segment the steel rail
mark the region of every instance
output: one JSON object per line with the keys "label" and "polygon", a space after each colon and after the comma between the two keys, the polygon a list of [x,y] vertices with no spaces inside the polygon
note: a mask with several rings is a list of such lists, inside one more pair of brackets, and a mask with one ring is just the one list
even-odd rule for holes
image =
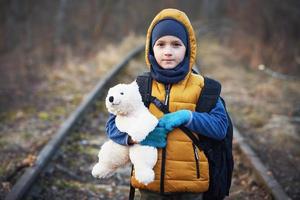
{"label": "steel rail", "polygon": [[237,142],[240,149],[243,155],[245,155],[246,160],[248,160],[254,170],[255,170],[256,174],[260,180],[260,181],[271,194],[275,200],[290,200],[290,198],[285,192],[281,186],[276,180],[273,175],[268,172],[267,168],[252,149],[247,143],[245,138],[241,135],[236,127],[233,127],[234,138]]}

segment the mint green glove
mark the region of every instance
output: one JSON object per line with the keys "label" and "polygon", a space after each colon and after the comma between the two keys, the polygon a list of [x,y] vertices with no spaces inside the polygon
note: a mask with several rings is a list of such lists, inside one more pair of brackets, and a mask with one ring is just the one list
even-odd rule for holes
{"label": "mint green glove", "polygon": [[167,140],[167,135],[169,131],[163,127],[159,127],[157,126],[153,131],[149,133],[147,137],[142,141],[139,143],[142,145],[146,145],[155,147],[160,148],[164,148],[166,146]]}
{"label": "mint green glove", "polygon": [[188,110],[180,110],[175,112],[166,114],[161,118],[160,117],[158,126],[161,127],[163,127],[169,131],[169,132],[173,130],[173,129],[182,125],[183,125],[187,124],[190,120],[192,116],[192,112]]}

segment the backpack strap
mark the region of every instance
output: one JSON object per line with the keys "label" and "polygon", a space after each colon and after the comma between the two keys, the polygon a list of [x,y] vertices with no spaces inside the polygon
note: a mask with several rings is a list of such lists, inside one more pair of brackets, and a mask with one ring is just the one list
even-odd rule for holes
{"label": "backpack strap", "polygon": [[203,87],[199,98],[196,107],[196,111],[199,112],[208,112],[213,108],[214,108],[220,95],[221,91],[221,84],[217,81],[207,77],[204,77],[204,87]]}
{"label": "backpack strap", "polygon": [[146,107],[150,107],[149,106],[151,102],[150,100],[152,87],[152,79],[150,75],[150,72],[146,72],[141,75],[137,76],[136,81],[139,87],[139,91],[142,97],[142,100],[143,102]]}
{"label": "backpack strap", "polygon": [[[221,84],[217,81],[213,79],[206,77],[204,77],[204,86],[201,91],[195,110],[198,112],[210,112],[215,106],[220,96],[221,90]],[[197,135],[199,140],[198,139],[200,145],[206,154],[206,156],[211,157],[212,151],[212,144],[216,141],[212,139],[203,135]]]}

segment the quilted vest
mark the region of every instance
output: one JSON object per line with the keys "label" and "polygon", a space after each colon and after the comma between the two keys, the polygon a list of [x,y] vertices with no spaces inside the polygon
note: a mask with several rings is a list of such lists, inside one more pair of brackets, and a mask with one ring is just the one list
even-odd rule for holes
{"label": "quilted vest", "polygon": [[[191,140],[179,129],[177,128],[168,134],[167,141],[167,145],[165,149],[158,149],[158,160],[154,168],[155,174],[155,180],[147,185],[139,183],[134,177],[134,170],[131,179],[131,184],[136,188],[158,192],[166,193],[181,192],[193,192],[198,193],[207,191],[209,184],[209,170],[208,161],[204,153],[194,146]],[[202,88],[204,84],[204,80],[202,76],[190,73],[189,73],[184,80],[171,86],[168,104],[171,112],[183,109],[194,111]],[[153,80],[152,85],[152,96],[156,97],[163,102],[165,101],[166,95],[165,85]],[[150,112],[158,118],[162,117],[163,113],[154,105],[150,104],[149,108]]]}

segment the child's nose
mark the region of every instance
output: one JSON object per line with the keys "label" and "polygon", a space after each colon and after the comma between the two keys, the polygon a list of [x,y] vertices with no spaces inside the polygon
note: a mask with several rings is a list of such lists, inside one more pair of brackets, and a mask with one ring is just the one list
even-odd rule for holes
{"label": "child's nose", "polygon": [[164,53],[165,56],[171,56],[172,54],[172,49],[170,47],[166,47]]}

